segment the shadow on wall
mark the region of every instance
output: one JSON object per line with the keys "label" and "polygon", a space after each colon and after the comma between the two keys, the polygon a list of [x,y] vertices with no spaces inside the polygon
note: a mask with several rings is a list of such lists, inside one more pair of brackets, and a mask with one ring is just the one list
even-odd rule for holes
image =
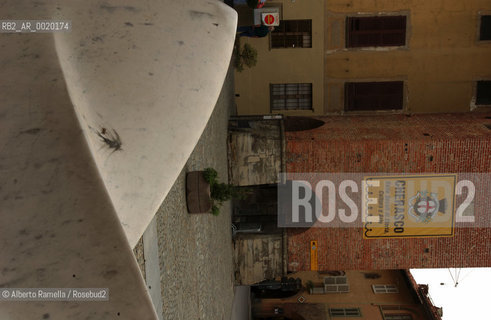
{"label": "shadow on wall", "polygon": [[321,120],[313,118],[307,117],[286,117],[284,121],[284,123],[285,131],[289,132],[300,131],[312,130],[321,127],[325,122]]}

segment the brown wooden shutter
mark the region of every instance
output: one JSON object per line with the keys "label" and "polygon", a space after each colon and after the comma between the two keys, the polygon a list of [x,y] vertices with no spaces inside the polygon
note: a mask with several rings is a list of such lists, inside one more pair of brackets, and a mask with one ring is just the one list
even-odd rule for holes
{"label": "brown wooden shutter", "polygon": [[476,105],[491,105],[491,81],[477,81],[476,103]]}
{"label": "brown wooden shutter", "polygon": [[403,81],[393,81],[391,82],[354,82],[345,84],[345,110],[348,111],[385,110],[398,110],[403,108]]}
{"label": "brown wooden shutter", "polygon": [[486,40],[491,40],[491,15],[483,15],[485,16],[481,16],[480,35],[480,39],[481,41]]}
{"label": "brown wooden shutter", "polygon": [[346,22],[347,28],[346,35],[347,33],[346,46],[349,47],[394,46],[401,46],[405,45],[406,39],[406,16],[379,16],[377,17],[348,17]]}

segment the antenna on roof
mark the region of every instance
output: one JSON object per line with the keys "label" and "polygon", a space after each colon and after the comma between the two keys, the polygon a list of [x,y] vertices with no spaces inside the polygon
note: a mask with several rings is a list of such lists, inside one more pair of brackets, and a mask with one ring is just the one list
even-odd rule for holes
{"label": "antenna on roof", "polygon": [[[449,267],[448,270],[452,279],[454,283],[454,287],[457,287],[460,281],[461,283],[472,271],[472,269],[467,272],[462,278],[461,275],[462,268],[455,268],[454,267],[453,272]],[[441,283],[439,284],[443,285],[446,283]]]}
{"label": "antenna on roof", "polygon": [[454,272],[452,273],[451,269],[449,267],[448,270],[452,279],[454,283],[454,287],[457,287],[459,282],[458,283],[459,279],[461,270],[461,268],[454,268]]}

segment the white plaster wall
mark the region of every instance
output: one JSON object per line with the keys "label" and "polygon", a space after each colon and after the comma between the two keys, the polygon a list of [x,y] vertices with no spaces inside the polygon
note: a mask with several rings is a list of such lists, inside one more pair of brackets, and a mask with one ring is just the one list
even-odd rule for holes
{"label": "white plaster wall", "polygon": [[[61,6],[56,16],[69,17],[74,21],[72,33],[60,33],[55,36],[56,48],[74,106],[99,170],[113,202],[131,246],[135,245],[141,236],[178,175],[201,135],[217,100],[229,65],[235,34],[236,12],[219,1],[188,0],[184,1],[96,1],[69,6]],[[119,137],[122,144],[120,150],[115,151],[107,146],[98,135],[104,127],[108,138]]]}
{"label": "white plaster wall", "polygon": [[[229,62],[235,30],[236,13],[215,1],[100,1],[87,1],[3,1],[0,5],[1,19],[63,19],[72,21],[72,32],[65,34],[0,34],[0,241],[0,287],[17,288],[78,288],[83,287],[110,288],[109,302],[1,302],[0,319],[157,319],[131,249],[141,235],[182,168],[207,122],[219,93]],[[120,150],[111,149],[97,133],[109,139],[117,131],[122,143]],[[134,27],[120,25],[131,22]]]}

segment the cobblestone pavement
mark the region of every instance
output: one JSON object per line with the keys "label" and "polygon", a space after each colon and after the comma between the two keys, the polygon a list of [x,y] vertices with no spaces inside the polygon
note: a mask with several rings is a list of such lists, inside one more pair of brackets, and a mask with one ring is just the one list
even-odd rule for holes
{"label": "cobblestone pavement", "polygon": [[213,167],[218,171],[220,180],[228,182],[227,163],[227,131],[228,119],[233,109],[234,102],[233,97],[233,69],[230,68],[216,106],[204,132],[188,161],[157,213],[157,224],[162,296],[163,302],[163,318],[172,320],[211,319],[215,320],[230,319],[233,299],[233,249],[231,231],[231,207],[229,202],[222,207],[219,217],[208,214],[187,214],[185,194],[185,176],[187,171],[201,170],[207,167]]}

